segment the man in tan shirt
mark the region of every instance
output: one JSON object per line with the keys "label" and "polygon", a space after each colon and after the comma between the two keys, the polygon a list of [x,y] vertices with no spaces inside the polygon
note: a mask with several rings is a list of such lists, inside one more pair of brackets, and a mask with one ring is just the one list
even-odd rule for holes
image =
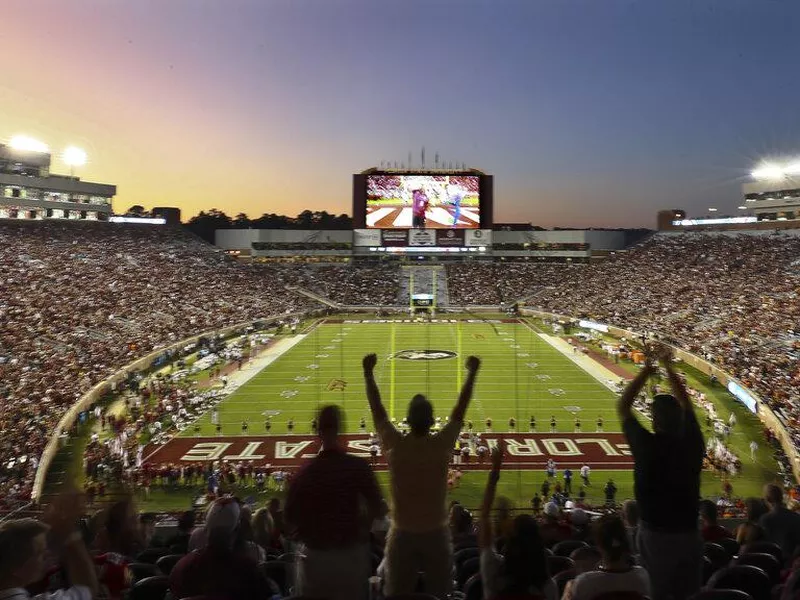
{"label": "man in tan shirt", "polygon": [[430,430],[434,423],[432,404],[421,394],[414,396],[409,404],[407,419],[411,431],[403,436],[392,424],[382,403],[374,375],[377,356],[370,353],[363,361],[367,395],[376,428],[389,464],[392,496],[392,526],[387,538],[385,557],[385,592],[387,596],[414,593],[420,571],[424,574],[424,592],[443,598],[450,592],[452,581],[452,547],[447,521],[446,497],[448,465],[471,397],[481,360],[471,355],[466,362],[468,375],[449,421],[438,433],[432,434]]}

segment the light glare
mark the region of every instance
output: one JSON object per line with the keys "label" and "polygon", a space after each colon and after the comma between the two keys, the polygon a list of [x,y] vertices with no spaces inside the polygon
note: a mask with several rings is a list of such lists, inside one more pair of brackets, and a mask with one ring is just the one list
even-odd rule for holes
{"label": "light glare", "polygon": [[26,135],[16,135],[10,140],[9,145],[14,149],[22,151],[28,151],[35,152],[46,153],[50,150],[47,145]]}
{"label": "light glare", "polygon": [[71,146],[64,150],[62,158],[64,163],[69,166],[82,166],[86,164],[87,158],[86,152],[79,148]]}

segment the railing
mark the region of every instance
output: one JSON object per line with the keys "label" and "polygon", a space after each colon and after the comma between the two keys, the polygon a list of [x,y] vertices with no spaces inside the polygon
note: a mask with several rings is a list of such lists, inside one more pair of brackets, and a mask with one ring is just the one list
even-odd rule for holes
{"label": "railing", "polygon": [[[777,416],[762,398],[737,379],[719,367],[692,353],[672,344],[666,344],[675,350],[675,356],[687,364],[708,375],[714,375],[723,386],[732,381],[748,392],[758,403],[758,410],[757,415],[765,426],[774,432],[789,460],[795,480],[800,482],[800,456],[790,434]],[[633,339],[640,339],[643,334],[612,325],[607,325],[609,333],[617,337],[627,337]],[[575,317],[525,308],[522,313],[535,316],[568,320],[573,320]]]}
{"label": "railing", "polygon": [[167,346],[162,347],[126,365],[111,376],[96,384],[73,405],[67,411],[62,417],[52,434],[41,456],[34,480],[31,497],[33,502],[38,503],[41,497],[46,477],[53,459],[58,449],[60,436],[71,429],[80,414],[100,399],[109,391],[113,390],[117,384],[125,381],[131,372],[142,371],[150,368],[155,360],[166,352],[181,349],[188,345],[195,343],[202,337],[217,336],[227,337],[256,323],[270,323],[289,317],[303,317],[306,313],[296,312],[259,319],[255,319],[218,329],[203,332]]}

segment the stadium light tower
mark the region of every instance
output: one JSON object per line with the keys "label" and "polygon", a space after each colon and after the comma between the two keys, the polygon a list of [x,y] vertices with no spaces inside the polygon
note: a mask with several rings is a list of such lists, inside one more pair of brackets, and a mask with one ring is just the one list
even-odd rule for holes
{"label": "stadium light tower", "polygon": [[751,174],[754,179],[765,180],[771,180],[782,179],[786,173],[785,169],[775,164],[765,163],[758,168],[751,172]]}
{"label": "stadium light tower", "polygon": [[62,155],[63,162],[70,167],[70,173],[71,177],[74,177],[74,171],[75,167],[85,166],[87,159],[87,153],[81,149],[74,146],[70,146],[65,149]]}
{"label": "stadium light tower", "polygon": [[47,145],[35,139],[25,135],[15,135],[9,142],[9,146],[15,150],[35,152],[46,153],[50,150]]}

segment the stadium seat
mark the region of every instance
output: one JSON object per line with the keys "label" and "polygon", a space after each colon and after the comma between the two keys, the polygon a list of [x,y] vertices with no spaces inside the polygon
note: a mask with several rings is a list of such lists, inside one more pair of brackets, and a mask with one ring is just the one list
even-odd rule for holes
{"label": "stadium seat", "polygon": [[704,586],[708,581],[715,570],[712,562],[708,556],[703,557],[702,582]]}
{"label": "stadium seat", "polygon": [[129,600],[163,600],[169,588],[169,577],[162,575],[148,577],[137,582],[132,587],[128,596]]}
{"label": "stadium seat", "polygon": [[183,558],[184,554],[169,554],[159,558],[156,562],[156,566],[160,569],[163,574],[169,576],[172,570],[177,563]]}
{"label": "stadium seat", "polygon": [[751,596],[744,591],[731,589],[704,589],[688,599],[690,600],[753,600]]}
{"label": "stadium seat", "polygon": [[704,545],[704,556],[708,558],[711,562],[713,572],[727,565],[730,561],[731,557],[726,549],[718,543],[710,542],[706,542]]}
{"label": "stadium seat", "polygon": [[298,553],[288,552],[289,553],[284,553],[278,556],[276,560],[289,563],[294,563],[297,561]]}
{"label": "stadium seat", "polygon": [[740,590],[749,594],[753,600],[771,600],[771,587],[769,577],[763,570],[751,565],[733,565],[722,569],[713,574],[707,585],[708,589],[729,589]]}
{"label": "stadium seat", "polygon": [[647,600],[649,597],[633,591],[614,591],[612,592],[608,592],[593,596],[593,600]]}
{"label": "stadium seat", "polygon": [[555,544],[552,549],[554,555],[557,556],[569,557],[572,552],[580,548],[586,548],[590,546],[586,542],[577,540],[565,540]]}
{"label": "stadium seat", "polygon": [[575,565],[573,560],[568,557],[562,556],[554,556],[547,556],[548,565],[551,576],[554,576],[561,572],[574,569]]}
{"label": "stadium seat", "polygon": [[781,573],[781,565],[773,555],[765,553],[754,553],[748,552],[738,556],[734,561],[735,564],[750,565],[757,567],[763,570],[770,579],[771,584],[775,584],[779,582]]}
{"label": "stadium seat", "polygon": [[144,579],[148,577],[157,576],[163,574],[156,565],[149,563],[143,563],[135,562],[128,565],[130,571],[134,582]]}
{"label": "stadium seat", "polygon": [[456,579],[457,585],[456,589],[461,590],[463,589],[464,585],[468,579],[480,571],[480,557],[474,557],[468,559],[462,563],[456,573]]}
{"label": "stadium seat", "polygon": [[735,539],[731,538],[723,538],[715,542],[725,549],[731,559],[732,558],[739,554],[740,548],[740,544]]}
{"label": "stadium seat", "polygon": [[482,580],[479,573],[474,575],[467,580],[463,588],[464,600],[483,600],[483,591]]}
{"label": "stadium seat", "polygon": [[552,578],[558,589],[558,596],[560,599],[563,595],[567,582],[575,578],[577,574],[573,569],[569,569],[561,572],[553,576]]}
{"label": "stadium seat", "polygon": [[413,593],[411,594],[404,594],[386,597],[385,600],[439,600],[436,596],[424,593]]}
{"label": "stadium seat", "polygon": [[454,554],[454,558],[453,558],[455,570],[458,572],[461,566],[466,560],[480,556],[480,549],[476,547],[468,548],[460,550]]}
{"label": "stadium seat", "polygon": [[291,565],[284,561],[279,560],[275,561],[269,561],[261,564],[263,571],[267,577],[276,583],[282,595],[288,595],[289,592],[290,574]]}
{"label": "stadium seat", "polygon": [[782,549],[778,544],[767,541],[755,541],[757,542],[748,543],[744,549],[745,553],[766,553],[774,556],[781,566],[784,566],[784,558]]}
{"label": "stadium seat", "polygon": [[152,548],[148,548],[136,556],[136,562],[145,563],[156,564],[158,559],[170,553],[168,548],[159,548],[156,547]]}

